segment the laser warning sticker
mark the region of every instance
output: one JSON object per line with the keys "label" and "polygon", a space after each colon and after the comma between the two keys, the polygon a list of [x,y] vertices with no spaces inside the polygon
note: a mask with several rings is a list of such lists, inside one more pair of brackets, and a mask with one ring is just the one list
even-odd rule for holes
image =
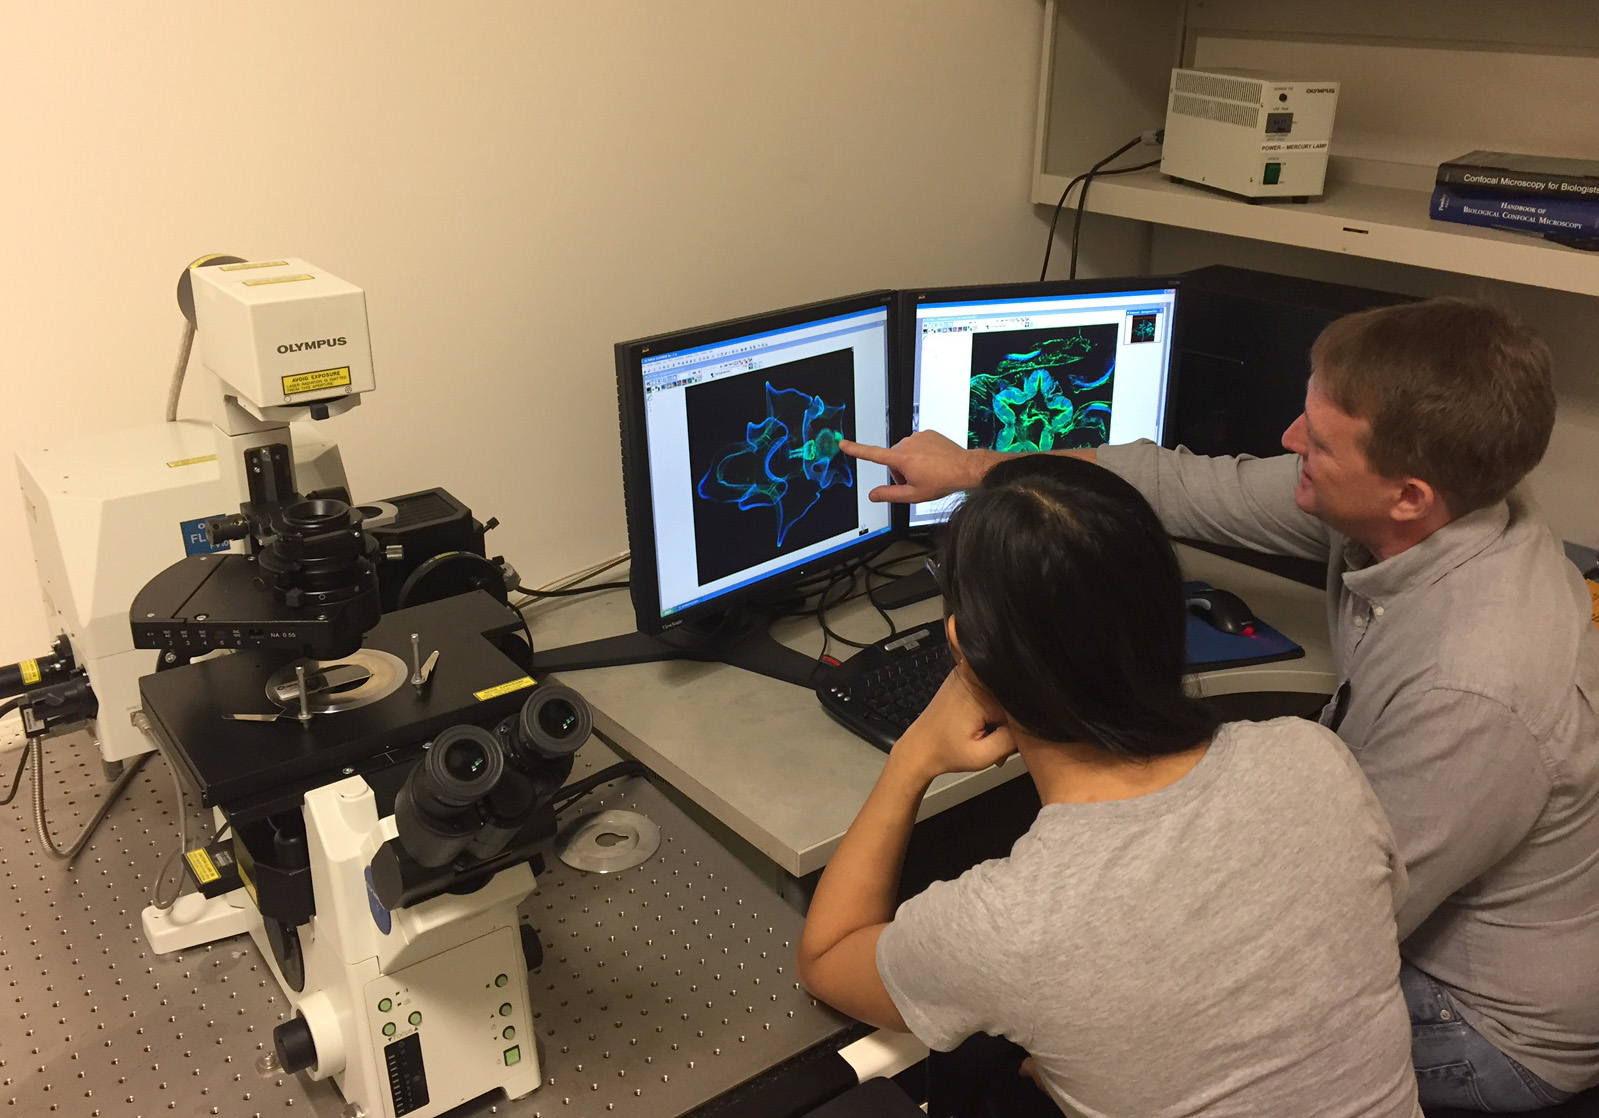
{"label": "laser warning sticker", "polygon": [[205,848],[188,851],[185,856],[197,883],[204,884],[221,879],[221,875]]}
{"label": "laser warning sticker", "polygon": [[333,388],[350,386],[352,382],[350,366],[335,368],[283,376],[281,380],[285,397]]}
{"label": "laser warning sticker", "polygon": [[479,701],[486,701],[523,689],[534,687],[534,679],[525,676],[491,688],[474,692],[474,697]]}
{"label": "laser warning sticker", "polygon": [[220,271],[227,272],[243,270],[286,266],[287,261],[279,260],[273,261],[245,262],[218,266]]}

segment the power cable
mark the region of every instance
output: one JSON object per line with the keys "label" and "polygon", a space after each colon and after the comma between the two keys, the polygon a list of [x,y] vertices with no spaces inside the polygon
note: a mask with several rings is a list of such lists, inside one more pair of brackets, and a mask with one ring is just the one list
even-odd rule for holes
{"label": "power cable", "polygon": [[1077,248],[1083,205],[1089,182],[1097,175],[1125,174],[1158,165],[1159,159],[1128,167],[1103,170],[1109,163],[1140,143],[1161,144],[1164,133],[1164,129],[1141,133],[1098,162],[1086,172],[1070,180],[1063,191],[1054,209],[1046,242],[1046,249],[1039,277],[1040,283],[1046,279],[1059,217],[1073,188],[1082,183],[1083,190],[1078,199],[1072,239],[1072,260],[1069,278],[1075,279]]}

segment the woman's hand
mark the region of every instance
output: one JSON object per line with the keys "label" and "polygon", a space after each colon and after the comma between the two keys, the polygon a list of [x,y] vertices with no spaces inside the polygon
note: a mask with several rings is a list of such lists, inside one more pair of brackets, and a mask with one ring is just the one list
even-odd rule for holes
{"label": "woman's hand", "polygon": [[957,666],[946,679],[930,703],[894,746],[891,755],[900,755],[917,766],[929,778],[951,772],[973,772],[1001,763],[1017,750],[1004,713],[984,690],[972,680],[964,666]]}

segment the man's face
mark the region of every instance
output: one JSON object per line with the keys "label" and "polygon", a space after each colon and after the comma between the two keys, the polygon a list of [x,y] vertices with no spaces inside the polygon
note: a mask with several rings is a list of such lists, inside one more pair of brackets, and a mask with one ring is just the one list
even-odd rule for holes
{"label": "man's face", "polygon": [[1383,477],[1372,468],[1363,449],[1370,432],[1370,421],[1349,415],[1323,394],[1313,372],[1307,387],[1305,410],[1283,435],[1283,447],[1301,458],[1302,464],[1294,499],[1299,508],[1353,539],[1371,546],[1391,524],[1391,516],[1403,488],[1403,481]]}

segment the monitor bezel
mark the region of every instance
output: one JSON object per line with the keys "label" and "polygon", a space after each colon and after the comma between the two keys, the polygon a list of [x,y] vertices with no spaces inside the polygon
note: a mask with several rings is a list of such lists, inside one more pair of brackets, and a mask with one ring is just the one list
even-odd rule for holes
{"label": "monitor bezel", "polygon": [[897,291],[882,289],[794,306],[616,343],[615,354],[619,407],[624,509],[630,557],[629,585],[638,631],[655,636],[686,624],[751,604],[856,557],[882,549],[903,536],[904,521],[891,513],[887,530],[848,543],[828,553],[681,609],[669,618],[663,618],[656,554],[656,537],[642,363],[647,358],[663,353],[726,342],[745,336],[802,325],[807,322],[878,309],[885,310],[886,403],[891,434],[899,375],[899,301]]}

